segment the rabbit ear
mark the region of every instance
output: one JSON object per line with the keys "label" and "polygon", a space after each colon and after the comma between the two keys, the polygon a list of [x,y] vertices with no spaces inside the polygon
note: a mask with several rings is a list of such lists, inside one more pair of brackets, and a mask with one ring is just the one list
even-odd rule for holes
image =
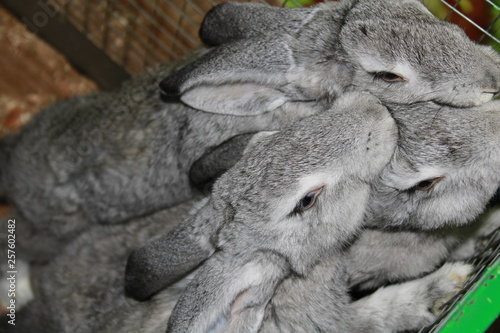
{"label": "rabbit ear", "polygon": [[144,300],[182,278],[213,254],[215,250],[211,238],[217,231],[223,219],[210,202],[206,202],[198,211],[174,229],[158,238],[152,240],[135,250],[128,258],[125,275],[125,290],[131,296],[139,300]]}
{"label": "rabbit ear", "polygon": [[229,332],[257,332],[261,324],[266,306],[278,285],[289,274],[285,258],[270,252],[247,253],[242,255],[221,251],[212,256],[199,270],[175,306],[168,323],[167,332],[216,332],[220,331]]}
{"label": "rabbit ear", "polygon": [[232,115],[256,115],[272,110],[280,106],[289,99],[281,88],[288,84],[285,75],[291,66],[291,54],[285,41],[270,41],[266,39],[262,41],[257,41],[249,39],[236,42],[212,50],[197,60],[162,81],[160,87],[165,95],[181,95],[181,100],[193,108],[209,112]]}
{"label": "rabbit ear", "polygon": [[[201,57],[163,80],[159,85],[165,95],[179,96],[183,102],[196,109],[214,113],[242,116],[254,116],[273,110],[288,102],[308,102],[317,101],[325,97],[334,97],[336,92],[343,91],[352,83],[354,68],[344,57],[331,57],[337,47],[339,26],[336,21],[341,19],[342,14],[336,11],[316,17],[323,7],[319,6],[308,10],[307,18],[296,19],[301,30],[299,34],[282,32],[277,34],[256,33],[248,38],[235,40],[212,49]],[[334,40],[329,39],[333,34]]]}
{"label": "rabbit ear", "polygon": [[236,164],[248,147],[258,143],[261,138],[276,133],[275,131],[263,131],[263,132],[243,134],[235,136],[219,145],[211,148],[191,166],[189,173],[191,183],[203,193],[209,193],[215,181],[224,173]]}
{"label": "rabbit ear", "polygon": [[284,32],[290,32],[295,31],[304,25],[310,16],[316,9],[308,8],[280,8],[262,4],[252,3],[246,3],[228,2],[216,6],[209,11],[204,18],[199,33],[200,38],[206,45],[213,46],[217,46],[242,39],[269,34],[276,34]]}
{"label": "rabbit ear", "polygon": [[205,154],[192,164],[189,173],[191,183],[203,193],[210,193],[213,184],[220,176],[234,165],[241,157],[248,143],[253,137],[255,133],[249,133],[235,136],[215,147],[210,148]]}

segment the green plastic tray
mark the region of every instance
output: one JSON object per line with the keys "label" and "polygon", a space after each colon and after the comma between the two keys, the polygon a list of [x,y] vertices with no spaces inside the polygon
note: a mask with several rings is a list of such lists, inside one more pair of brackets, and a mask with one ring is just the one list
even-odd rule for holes
{"label": "green plastic tray", "polygon": [[442,311],[434,324],[421,330],[420,333],[480,333],[485,332],[500,315],[500,230],[496,230],[487,241],[485,246],[476,257],[469,262],[475,266],[475,270],[466,282],[462,290],[458,293],[444,306]]}

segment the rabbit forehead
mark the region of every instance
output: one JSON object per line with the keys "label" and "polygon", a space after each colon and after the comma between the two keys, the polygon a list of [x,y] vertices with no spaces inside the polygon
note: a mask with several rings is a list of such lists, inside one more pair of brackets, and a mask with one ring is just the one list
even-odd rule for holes
{"label": "rabbit forehead", "polygon": [[458,186],[466,180],[474,180],[478,184],[486,182],[498,182],[498,166],[500,162],[500,101],[493,101],[481,106],[472,108],[459,108],[445,107],[432,103],[421,103],[410,106],[398,106],[398,111],[391,107],[391,111],[399,125],[399,139],[398,146],[389,163],[382,173],[383,182],[389,186],[402,190],[409,188],[424,180],[444,176],[448,178],[441,183],[451,184],[455,182]]}
{"label": "rabbit forehead", "polygon": [[478,141],[487,145],[496,144],[499,139],[498,129],[500,125],[500,100],[488,102],[480,106],[464,108],[452,107],[431,102],[412,103],[408,105],[387,103],[388,109],[398,125],[399,133],[399,141],[398,146],[417,150],[439,145],[453,147],[457,149],[468,149],[473,146],[477,149]]}
{"label": "rabbit forehead", "polygon": [[[404,59],[413,66],[418,66],[419,71],[430,73],[438,71],[440,73],[460,73],[469,68],[479,66],[474,63],[465,63],[469,60],[478,60],[479,48],[473,43],[468,38],[460,28],[452,24],[440,20],[430,14],[422,4],[415,2],[413,6],[409,6],[393,1],[370,1],[369,3],[361,2],[351,10],[346,19],[346,23],[341,32],[341,39],[347,52],[358,55],[363,54],[368,50],[377,50],[379,54],[393,60]],[[461,50],[458,57],[456,50]]]}
{"label": "rabbit forehead", "polygon": [[308,184],[316,185],[317,179],[324,178],[326,182],[335,183],[339,174],[345,173],[352,177],[368,181],[376,175],[388,161],[394,149],[396,137],[395,124],[388,111],[372,95],[357,93],[340,98],[331,110],[303,119],[286,130],[263,137],[246,148],[244,156],[234,167],[221,177],[214,187],[213,191],[236,207],[241,199],[248,203],[268,206],[271,198],[285,198],[296,203],[297,199],[306,194]]}
{"label": "rabbit forehead", "polygon": [[[497,169],[498,163],[494,166],[490,164],[489,169],[484,166],[472,166],[450,169],[444,169],[428,167],[408,174],[397,175],[393,173],[383,175],[388,177],[382,178],[382,184],[375,185],[370,202],[371,208],[368,218],[369,224],[373,222],[396,226],[405,225],[426,229],[441,227],[451,224],[456,225],[469,222],[483,211],[487,203],[497,190],[500,185],[500,174]],[[416,191],[413,187],[421,181],[437,177],[445,177],[428,191]],[[415,183],[411,183],[411,178]]]}
{"label": "rabbit forehead", "polygon": [[[322,255],[333,253],[342,247],[345,243],[358,229],[361,224],[369,192],[369,187],[368,183],[352,179],[341,172],[324,171],[308,175],[300,178],[294,192],[282,197],[270,198],[269,212],[264,214],[264,218],[256,216],[255,212],[237,212],[235,216],[236,224],[227,229],[221,241],[230,241],[236,229],[240,230],[238,234],[246,233],[253,240],[245,247],[256,250],[269,250],[280,254],[286,259],[292,270],[300,274],[306,274]],[[316,199],[316,204],[311,208],[301,213],[293,214],[294,209],[305,194],[313,190],[321,188],[321,192]]]}
{"label": "rabbit forehead", "polygon": [[[390,62],[399,61],[404,61],[417,68],[424,73],[429,75],[435,72],[453,74],[465,71],[470,67],[475,68],[480,64],[466,62],[481,59],[485,54],[481,51],[460,31],[456,31],[454,26],[438,24],[428,24],[404,26],[392,21],[382,25],[378,22],[354,22],[350,24],[350,29],[342,29],[342,42],[347,53],[361,60],[365,56],[376,56]],[[455,51],[460,49],[460,55]]]}
{"label": "rabbit forehead", "polygon": [[369,0],[360,0],[356,1],[350,1],[354,3],[352,8],[350,11],[350,16],[362,19],[370,17],[387,18],[391,18],[407,19],[411,18],[415,19],[424,20],[435,19],[434,15],[418,0],[379,0],[375,1]]}

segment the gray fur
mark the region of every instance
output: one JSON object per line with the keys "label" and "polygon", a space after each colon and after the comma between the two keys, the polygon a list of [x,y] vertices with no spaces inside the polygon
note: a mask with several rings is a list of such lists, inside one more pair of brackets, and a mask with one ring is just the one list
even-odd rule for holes
{"label": "gray fur", "polygon": [[[392,332],[418,328],[430,322],[435,316],[430,310],[439,300],[446,297],[461,283],[455,278],[467,276],[471,268],[461,265],[447,266],[428,277],[378,291],[372,296],[353,302],[348,297],[344,255],[346,245],[361,227],[364,208],[368,204],[370,184],[390,159],[396,144],[396,127],[386,108],[369,94],[351,94],[343,97],[328,111],[302,120],[286,130],[261,135],[252,141],[239,162],[216,182],[212,196],[196,204],[188,203],[122,224],[94,227],[68,246],[64,253],[36,273],[37,299],[26,309],[32,316],[23,321],[27,332],[30,321],[50,332],[165,332],[262,332],[366,332],[367,326],[374,332]],[[163,271],[188,272],[202,263],[194,272],[145,302],[138,302],[124,296],[123,265],[131,249],[148,238],[163,232],[175,236],[168,239],[175,251],[148,254],[164,258]],[[297,205],[307,193],[320,189],[314,205],[303,211],[297,210]],[[196,260],[182,264],[181,258],[204,247],[208,251]],[[175,226],[184,217],[182,224]]]}
{"label": "gray fur", "polygon": [[[136,247],[159,234],[169,231],[190,214],[195,214],[199,205],[189,201],[173,208],[161,211],[147,217],[116,225],[96,226],[78,236],[62,255],[51,261],[47,266],[35,267],[32,278],[35,289],[35,299],[17,313],[19,319],[14,326],[6,324],[8,318],[2,318],[4,332],[29,333],[35,330],[40,333],[141,332],[165,332],[169,317],[176,304],[197,271],[165,289],[148,301],[140,302],[125,295],[124,288],[124,269],[128,254]],[[278,327],[284,332],[310,332],[319,327],[325,332],[335,331],[346,332],[366,332],[368,327],[372,332],[387,332],[413,328],[418,329],[432,321],[435,314],[428,310],[447,297],[461,284],[453,278],[468,274],[470,267],[461,265],[446,265],[433,276],[380,290],[374,295],[352,303],[347,293],[345,267],[337,255],[318,262],[306,277],[292,276],[284,280],[278,287],[267,308],[261,332],[275,332]],[[433,286],[433,293],[428,293]]]}
{"label": "gray fur", "polygon": [[[482,106],[470,108],[453,108],[430,103],[419,103],[407,106],[396,105],[387,106],[398,125],[399,138],[398,147],[388,166],[373,185],[371,211],[370,217],[366,221],[366,225],[388,227],[414,227],[431,230],[441,227],[467,224],[483,212],[487,204],[500,186],[500,101],[493,101]],[[423,180],[444,177],[428,190],[418,190],[414,186]]]}
{"label": "gray fur", "polygon": [[[475,244],[475,230],[484,231],[485,227],[481,219],[474,221],[487,207],[488,203],[500,186],[500,101],[492,101],[481,106],[469,108],[456,108],[429,102],[406,105],[389,104],[389,109],[398,125],[399,140],[394,156],[378,178],[372,183],[368,208],[364,221],[365,229],[358,239],[350,248],[348,271],[350,285],[366,289],[417,277],[434,269],[466,244]],[[419,183],[438,177],[444,177],[431,188],[422,192],[416,189]],[[220,156],[205,157],[200,161],[229,160]],[[490,208],[498,210],[500,205],[493,202]],[[492,218],[499,218],[491,212]]]}
{"label": "gray fur", "polygon": [[[460,107],[478,105],[490,100],[500,89],[500,57],[492,48],[477,45],[470,41],[462,30],[455,25],[439,20],[430,13],[420,1],[378,0],[345,0],[338,2],[329,2],[309,8],[271,8],[265,5],[250,3],[226,3],[216,7],[205,17],[200,36],[210,44],[223,46],[206,55],[203,61],[195,62],[164,81],[161,86],[167,94],[182,94],[183,101],[198,108],[220,112],[247,114],[268,109],[287,100],[309,100],[340,95],[349,87],[373,92],[382,102],[409,103],[424,101],[431,101]],[[205,80],[201,86],[198,79],[201,73],[208,76],[213,86],[241,84],[241,90],[252,91],[261,95],[262,99],[256,110],[248,107],[245,96],[230,108],[216,109],[208,97],[212,91]],[[384,72],[397,74],[404,78],[404,82],[386,82],[379,77]],[[223,53],[230,64],[218,56]]]}
{"label": "gray fur", "polygon": [[[61,333],[106,332],[113,333],[121,331],[113,328],[121,327],[126,332],[139,332],[144,324],[152,325],[151,317],[158,316],[163,319],[158,323],[164,332],[168,315],[185,286],[171,286],[166,296],[161,301],[139,302],[126,296],[123,289],[125,264],[130,253],[134,248],[154,237],[170,230],[182,221],[196,207],[189,201],[174,207],[159,211],[145,217],[114,225],[95,225],[75,238],[58,257],[54,258],[46,265],[33,265],[31,277],[35,297],[33,301],[16,314],[16,326],[12,327],[14,332],[19,333],[36,331],[42,333]],[[163,318],[163,311],[167,317]]]}
{"label": "gray fur", "polygon": [[[486,228],[480,220],[474,221],[485,209],[500,185],[500,101],[494,101],[479,107],[460,109],[436,105],[431,103],[389,107],[398,125],[399,141],[395,153],[390,162],[372,186],[369,209],[364,225],[375,229],[366,229],[350,249],[350,283],[365,288],[376,287],[390,282],[404,280],[431,271],[450,256],[464,242],[474,242],[474,230],[482,230]],[[416,190],[415,185],[422,181],[437,177],[445,177],[425,192]]]}
{"label": "gray fur", "polygon": [[[176,264],[185,262],[187,269],[193,268],[193,261],[183,259],[199,252],[200,246],[210,253],[223,244],[214,245],[213,233],[225,226],[228,222],[237,218],[234,214],[242,215],[241,219],[262,221],[253,223],[252,229],[270,244],[277,243],[277,239],[267,237],[268,229],[266,225],[272,209],[284,209],[281,197],[293,193],[296,197],[294,201],[299,202],[301,198],[297,193],[300,179],[304,177],[315,178],[327,178],[321,182],[334,181],[340,169],[358,173],[358,178],[364,173],[371,175],[363,179],[360,185],[358,180],[341,173],[347,183],[338,185],[337,193],[346,193],[352,200],[353,205],[357,201],[362,202],[368,194],[369,187],[368,183],[382,166],[374,171],[372,165],[385,156],[377,157],[376,152],[392,149],[390,143],[383,147],[375,139],[382,134],[372,125],[379,122],[383,125],[381,132],[388,127],[382,121],[393,123],[386,110],[373,97],[368,99],[365,95],[352,94],[336,103],[333,109],[300,121],[297,125],[281,133],[262,135],[249,145],[252,149],[244,154],[244,158],[218,180],[219,189],[212,193],[212,203],[207,203],[206,214],[193,219],[185,230],[180,229],[164,239],[170,243],[162,246],[162,238],[140,250],[138,254],[131,257],[132,263],[128,265],[130,269],[127,277],[129,281],[150,277],[150,281],[133,286],[140,298],[161,289],[155,280],[170,272],[180,272],[181,266]],[[201,230],[201,235],[191,236],[205,239],[199,246],[193,246],[192,242],[186,242],[193,230]],[[293,264],[295,270],[303,274],[312,264],[297,259]],[[353,214],[349,219],[362,218],[363,210],[356,210],[355,205],[343,208]],[[181,257],[177,260],[174,256],[166,260],[162,254],[172,256],[171,252],[165,252],[163,246],[174,247]],[[151,263],[159,263],[160,259],[162,264],[155,267],[161,273],[151,275],[148,270]],[[281,213],[281,220],[292,213],[296,202]],[[321,185],[314,179],[309,179],[315,185],[308,185],[303,195]],[[365,154],[372,156],[374,160],[367,163],[358,163],[357,158],[365,159]],[[291,224],[289,232],[283,231],[282,237],[293,237]],[[214,215],[214,211],[219,211],[220,219],[208,219]],[[173,262],[175,269],[165,266],[164,262]],[[172,281],[168,279],[162,281],[167,285]],[[141,286],[148,288],[147,292],[140,290]],[[292,214],[290,224],[297,218]],[[372,119],[376,115],[383,119]],[[325,237],[336,237],[327,233]],[[170,244],[172,240],[176,241],[174,245]],[[350,112],[344,114],[338,111]],[[370,127],[364,128],[364,123]],[[231,235],[239,234],[233,231]],[[374,137],[370,142],[372,133]]]}
{"label": "gray fur", "polygon": [[16,212],[18,218],[19,246],[20,254],[31,260],[45,260],[55,255],[76,235],[95,223],[116,223],[185,201],[193,196],[193,190],[189,183],[188,171],[191,165],[212,147],[216,146],[238,134],[267,130],[275,130],[300,118],[324,109],[319,103],[291,102],[281,106],[271,113],[245,118],[223,115],[216,115],[195,110],[171,98],[161,98],[157,83],[170,72],[173,66],[165,66],[154,72],[153,76],[146,74],[128,83],[120,90],[114,93],[101,93],[67,100],[41,112],[18,136],[8,138],[9,155],[0,161],[1,176],[5,191]]}
{"label": "gray fur", "polygon": [[[216,7],[205,17],[200,36],[212,46],[227,43],[251,43],[274,39],[288,46],[289,58],[294,60],[290,70],[282,74],[288,80],[285,89],[304,91],[311,90],[320,93],[338,93],[336,85],[348,77],[345,86],[371,91],[388,104],[398,124],[401,136],[396,156],[381,178],[373,186],[370,210],[366,220],[368,226],[385,230],[367,229],[352,248],[351,282],[366,287],[380,286],[388,282],[411,278],[432,270],[453,252],[458,250],[464,241],[471,242],[470,229],[482,228],[480,222],[464,227],[480,214],[499,185],[499,157],[498,102],[491,102],[486,107],[465,109],[443,105],[460,106],[476,104],[462,100],[473,96],[466,91],[478,82],[470,84],[463,80],[475,81],[477,72],[487,73],[483,82],[484,92],[498,93],[499,56],[492,48],[472,44],[456,26],[433,18],[418,1],[340,1],[303,9],[270,8],[256,4],[227,3]],[[415,86],[396,83],[382,87],[357,65],[382,58],[371,51],[381,49],[385,62],[395,64],[401,55],[415,72],[426,73],[419,78],[429,82]],[[327,77],[312,83],[310,77],[316,75],[312,66],[330,65],[340,59],[343,67],[353,69],[350,76],[335,76],[326,66],[319,72],[329,74],[334,83],[330,86]],[[190,75],[181,71],[164,82],[164,87],[173,81],[183,92],[191,90],[191,81],[196,82]],[[438,176],[446,176],[432,190],[421,192],[414,190],[418,182]],[[429,99],[438,103],[409,103],[421,93],[419,100]],[[265,74],[272,71],[273,61],[270,57],[268,63],[263,64]],[[293,45],[308,45],[306,53],[299,52]],[[309,78],[292,76],[301,68]],[[465,69],[464,75],[453,79],[453,75]],[[463,58],[455,50],[467,49]],[[338,29],[339,19],[343,17],[341,33]],[[200,160],[217,160],[212,156]],[[313,29],[322,26],[326,32]],[[418,37],[422,31],[426,38]],[[379,23],[382,16],[385,24]],[[473,63],[479,67],[468,67]],[[199,69],[191,68],[195,74]]]}
{"label": "gray fur", "polygon": [[[384,107],[374,99],[364,95],[350,95],[336,103],[332,110],[305,119],[288,129],[259,139],[248,147],[242,160],[216,182],[208,207],[215,207],[219,211],[229,211],[230,218],[210,218],[214,250],[219,249],[204,264],[177,304],[172,314],[167,331],[204,331],[219,323],[229,332],[256,332],[268,303],[280,282],[291,275],[307,276],[322,256],[341,258],[342,248],[355,233],[363,217],[363,211],[358,208],[365,206],[369,191],[369,183],[380,171],[391,155],[395,142],[395,126]],[[302,197],[318,188],[322,188],[314,206],[305,212],[294,212]],[[175,243],[189,253],[193,243],[177,237]],[[162,269],[170,270],[168,259]],[[200,242],[206,243],[204,234]],[[165,253],[170,259],[171,253]]]}
{"label": "gray fur", "polygon": [[[172,76],[172,66],[165,66],[154,73],[131,81],[115,93],[94,95],[65,101],[44,111],[6,147],[0,149],[11,152],[0,161],[0,184],[16,210],[21,225],[19,249],[30,260],[44,260],[54,255],[78,233],[96,223],[119,223],[186,200],[194,195],[187,176],[191,165],[208,151],[236,135],[265,130],[277,130],[301,118],[326,109],[330,101],[351,88],[372,91],[380,100],[407,103],[431,99],[442,103],[462,106],[481,103],[499,90],[498,54],[471,43],[458,28],[433,18],[417,2],[381,1],[346,1],[330,3],[309,9],[281,10],[265,7],[266,15],[261,15],[264,7],[250,5],[234,12],[243,28],[235,27],[233,43],[225,44],[211,50]],[[409,82],[390,84],[367,73],[367,60],[385,63],[375,71],[391,71],[408,63],[415,75]],[[367,33],[377,35],[390,28],[398,36],[393,39],[359,37],[361,24],[368,26]],[[231,4],[215,8],[206,20],[203,31],[216,31],[212,26],[219,8],[232,9]],[[248,22],[258,17],[272,25],[255,32],[248,28]],[[180,103],[177,98],[160,98],[157,82],[166,76],[161,86],[166,94],[180,94],[180,99],[192,107]],[[289,27],[270,36],[262,34],[284,20]],[[256,7],[260,14],[247,17]],[[250,35],[240,35],[242,31],[249,31]]]}

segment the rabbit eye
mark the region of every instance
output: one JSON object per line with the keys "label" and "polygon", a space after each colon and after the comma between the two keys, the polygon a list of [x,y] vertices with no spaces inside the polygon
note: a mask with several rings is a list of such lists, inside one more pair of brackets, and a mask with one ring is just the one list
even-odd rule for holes
{"label": "rabbit eye", "polygon": [[311,208],[315,205],[317,198],[320,194],[321,193],[324,186],[315,189],[307,193],[298,203],[294,209],[291,215],[294,215],[301,214],[305,211]]}
{"label": "rabbit eye", "polygon": [[389,72],[381,71],[383,72],[376,72],[372,74],[377,78],[390,83],[399,82],[403,82],[407,81],[405,78],[396,74]]}
{"label": "rabbit eye", "polygon": [[420,182],[411,189],[422,191],[426,191],[430,189],[435,185],[441,180],[445,177],[443,175],[442,177],[438,177],[425,180]]}

